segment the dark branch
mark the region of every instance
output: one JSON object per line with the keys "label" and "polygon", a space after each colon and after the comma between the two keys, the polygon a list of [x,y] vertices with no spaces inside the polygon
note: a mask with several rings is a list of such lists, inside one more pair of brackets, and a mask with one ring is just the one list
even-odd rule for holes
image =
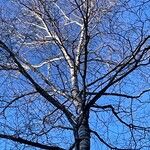
{"label": "dark branch", "polygon": [[[112,150],[129,150],[129,149],[126,149],[114,147],[109,144],[101,138],[99,134],[95,131],[91,130],[91,134],[92,132],[99,140],[101,142],[106,145],[106,146]],[[130,148],[130,150],[136,150],[137,149],[132,149]]]}
{"label": "dark branch", "polygon": [[25,144],[35,147],[48,150],[66,150],[64,149],[59,147],[53,146],[49,146],[35,142],[30,141],[23,139],[19,137],[17,137],[10,135],[0,134],[0,138],[11,140],[15,142],[22,143],[20,144]]}
{"label": "dark branch", "polygon": [[91,133],[95,134],[96,136],[99,140],[101,142],[111,149],[114,149],[114,147],[110,145],[100,137],[98,133],[95,131],[91,130]]}
{"label": "dark branch", "polygon": [[114,107],[111,105],[105,105],[103,106],[95,105],[91,107],[97,108],[106,109],[110,109],[115,117],[123,124],[129,128],[130,129],[141,130],[145,132],[145,131],[150,132],[150,127],[144,127],[135,125],[131,123],[129,123],[129,124],[124,121],[119,117],[117,112],[116,112]]}
{"label": "dark branch", "polygon": [[5,112],[6,109],[10,107],[10,105],[11,105],[16,101],[24,97],[37,93],[36,91],[32,91],[34,92],[25,93],[21,95],[20,95],[9,102],[5,107],[2,112]]}
{"label": "dark branch", "polygon": [[[142,91],[139,95],[135,95],[135,96],[125,94],[117,93],[103,93],[103,95],[108,96],[117,96],[121,97],[130,98],[132,99],[141,97],[142,95],[150,91],[150,89],[149,89]],[[95,95],[99,93],[96,92],[87,92],[88,95]]]}
{"label": "dark branch", "polygon": [[64,113],[72,125],[74,125],[74,121],[72,119],[73,115],[70,111],[66,109],[66,107],[57,100],[55,99],[51,96],[36,82],[35,81],[28,73],[17,59],[14,53],[1,41],[0,42],[0,47],[7,51],[8,52],[10,56],[14,61],[18,67],[20,73],[26,77],[32,84],[37,91],[47,100],[51,103],[57,108],[64,112]]}
{"label": "dark branch", "polygon": [[93,107],[97,108],[106,109],[110,109],[116,118],[122,123],[128,127],[131,128],[130,124],[128,124],[125,122],[120,118],[112,105],[98,106],[100,105],[94,105]]}
{"label": "dark branch", "polygon": [[[143,49],[141,53],[140,52],[141,48],[146,41],[150,38],[150,36],[149,36],[135,49],[135,53],[134,51],[133,55],[130,56],[130,59],[121,66],[112,77],[106,86],[96,94],[92,100],[87,104],[86,109],[90,109],[90,107],[94,105],[97,100],[105,93],[107,89],[116,83],[120,81],[127,76],[132,72],[138,67],[139,67],[138,65],[144,54],[149,50],[150,50],[150,46],[147,47]],[[122,70],[126,68],[128,67],[128,70],[125,72]],[[121,73],[120,77],[117,78],[117,77],[122,71],[122,75]],[[136,58],[137,57],[139,58]]]}

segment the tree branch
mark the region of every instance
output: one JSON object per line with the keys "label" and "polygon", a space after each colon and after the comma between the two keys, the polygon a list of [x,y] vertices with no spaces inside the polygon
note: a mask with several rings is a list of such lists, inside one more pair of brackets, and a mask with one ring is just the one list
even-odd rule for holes
{"label": "tree branch", "polygon": [[[100,137],[100,136],[96,131],[90,130],[90,132],[94,134],[99,140],[101,142],[106,145],[106,146],[112,150],[129,150],[129,149],[126,149],[114,147],[109,144]],[[137,149],[132,149],[130,148],[130,150],[136,150]]]}
{"label": "tree branch", "polygon": [[19,137],[17,137],[10,135],[0,134],[0,138],[11,140],[15,142],[22,143],[20,144],[25,144],[35,147],[48,150],[66,150],[64,149],[59,147],[53,146],[49,146],[35,142],[29,141]]}
{"label": "tree branch", "polygon": [[[145,38],[137,47],[127,61],[122,64],[122,65],[110,79],[110,80],[104,88],[97,93],[91,101],[87,104],[86,109],[88,109],[95,104],[96,101],[105,93],[107,89],[124,78],[132,72],[138,67],[139,67],[138,65],[144,54],[150,50],[150,46],[146,47],[147,48],[142,49],[142,51],[140,54],[141,49],[144,44],[150,37],[150,36],[149,36]],[[128,67],[128,70],[125,72],[122,70],[125,69]],[[119,75],[119,73],[123,73],[121,74]],[[118,75],[119,77],[117,78]]]}
{"label": "tree branch", "polygon": [[74,118],[72,113],[68,110],[67,111],[66,107],[57,100],[55,99],[51,96],[36,82],[34,80],[23,67],[19,61],[17,59],[14,53],[1,41],[0,42],[0,47],[7,51],[10,55],[14,61],[16,63],[21,74],[25,76],[32,84],[37,91],[47,100],[51,103],[57,108],[64,112],[64,113],[72,125],[76,125],[75,124],[72,118]]}
{"label": "tree branch", "polygon": [[142,130],[145,132],[145,131],[150,132],[150,127],[145,127],[134,125],[133,123],[129,123],[129,124],[124,121],[119,117],[117,112],[116,112],[114,107],[111,105],[105,105],[103,106],[95,105],[91,107],[97,108],[106,109],[110,109],[115,117],[123,124],[129,128],[129,129]]}
{"label": "tree branch", "polygon": [[[103,95],[108,96],[117,96],[121,97],[130,98],[132,99],[141,97],[142,95],[150,91],[150,89],[149,89],[142,91],[139,95],[135,95],[135,96],[125,94],[117,93],[106,93],[108,92],[104,93],[103,94]],[[98,92],[87,92],[88,95],[94,95],[98,94]]]}

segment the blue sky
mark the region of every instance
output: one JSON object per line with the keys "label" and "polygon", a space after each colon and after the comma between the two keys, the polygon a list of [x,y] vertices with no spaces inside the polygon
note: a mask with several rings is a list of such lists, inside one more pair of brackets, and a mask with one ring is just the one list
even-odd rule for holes
{"label": "blue sky", "polygon": [[[130,48],[134,49],[138,45],[141,36],[146,37],[150,33],[149,29],[150,25],[150,15],[149,13],[150,3],[143,0],[136,1],[132,0],[128,3],[125,3],[123,7],[120,10],[120,6],[116,6],[114,10],[101,18],[101,21],[95,30],[90,33],[94,35],[98,31],[101,33],[94,37],[89,45],[90,54],[90,58],[96,58],[96,55],[101,56],[105,61],[111,59],[114,64],[120,61],[126,56],[132,53]],[[119,147],[128,146],[135,149],[142,145],[143,146],[148,145],[150,137],[149,133],[144,135],[141,131],[135,133],[135,137],[130,136],[132,132],[118,121],[116,117],[113,116],[111,111],[105,111],[101,110],[95,113],[96,109],[92,110],[90,116],[90,125],[92,129],[98,131],[99,135],[107,141]],[[41,125],[42,117],[50,111],[54,110],[53,106],[49,104],[39,95],[34,95],[34,97],[30,96],[21,99],[15,103],[19,108],[11,108],[6,111],[7,120],[3,117],[0,122],[11,126],[12,127],[17,128],[17,121],[21,129],[20,132],[30,132],[29,129],[24,129],[24,123],[27,123],[33,131],[37,132],[36,129],[40,130],[42,129]],[[135,123],[142,126],[150,126],[149,119],[149,105],[150,99],[149,92],[136,99],[130,99],[112,96],[103,96],[98,100],[97,104],[102,105],[108,105],[112,104],[123,120],[129,123]],[[107,92],[114,92],[132,95],[137,95],[150,87],[149,76],[150,78],[150,70],[149,65],[146,67],[142,67],[138,70],[133,72],[123,80],[109,88]],[[26,79],[18,73],[10,72],[0,72],[0,96],[3,95],[6,100],[8,100],[21,92],[27,92],[34,89]],[[50,43],[50,44],[33,47],[20,46],[17,38],[12,34],[11,41],[13,43],[18,42],[17,44],[12,46],[18,53],[32,64],[36,64],[47,58],[51,57],[58,56],[60,52],[58,47]],[[55,85],[61,89],[65,85],[67,90],[70,88],[70,83],[63,84],[61,80],[69,81],[70,77],[68,72],[67,63],[63,61],[55,62],[51,67],[50,76],[47,72],[47,65],[39,69],[45,76],[49,77]],[[60,130],[54,129],[48,134],[50,138],[46,141],[46,136],[40,138],[29,136],[29,139],[36,138],[41,142],[51,142],[55,144],[62,142],[61,146],[68,146],[73,139],[70,132],[61,130],[61,136],[60,134]],[[108,66],[108,64],[100,63],[89,61],[87,82],[90,83],[100,76],[104,75],[112,66]],[[18,8],[8,2],[10,1],[0,0],[0,6],[5,10],[3,16],[13,18]],[[79,27],[73,24],[59,30],[67,29],[63,36],[73,37],[67,39],[71,41],[75,39],[79,32]],[[24,25],[23,18],[19,18],[23,20],[17,26],[20,33],[24,34],[27,32],[32,34],[32,32],[37,31],[33,36],[42,35],[46,35],[42,31],[37,30]],[[108,149],[93,136],[92,135],[91,145],[93,150],[95,149],[102,150]],[[107,82],[98,88],[96,89],[97,86],[109,78],[104,79],[90,87],[89,86],[89,91],[93,91],[97,92],[105,86]],[[28,71],[34,78],[37,81],[45,88],[49,88],[39,77],[38,75],[31,71]],[[8,145],[12,142],[2,140],[1,144],[2,150],[11,149]],[[68,125],[65,118],[57,123]],[[6,36],[2,35],[0,38],[9,43]],[[56,94],[56,98],[60,98],[63,103],[67,99],[57,96]],[[55,111],[54,116],[61,115],[60,111]],[[73,47],[72,44],[66,44],[70,49]],[[98,47],[100,47],[97,52],[91,53]],[[138,141],[137,146],[134,142],[134,137]],[[9,128],[7,133],[14,133]],[[149,43],[149,41],[142,47],[146,47]],[[51,123],[56,119],[50,118]],[[71,50],[68,52],[72,55],[74,54]],[[61,79],[59,71],[63,74]],[[143,5],[139,5],[143,2],[147,2]],[[150,148],[144,148],[141,150],[147,150]],[[67,5],[63,7],[67,10]],[[62,28],[64,24],[61,21]],[[5,33],[5,30],[1,31],[0,32]],[[138,140],[143,136],[140,142]],[[117,14],[118,8],[120,13]],[[29,19],[27,15],[25,19]],[[81,83],[79,87],[83,87]],[[59,137],[63,136],[63,140]],[[149,59],[147,58],[144,62],[145,62]],[[22,149],[20,147],[15,149]],[[9,11],[7,7],[10,7]],[[47,128],[51,128],[48,125]],[[31,149],[30,147],[25,149]],[[59,65],[60,70],[58,68]],[[2,127],[1,131],[3,131]],[[23,133],[21,133],[22,137]]]}

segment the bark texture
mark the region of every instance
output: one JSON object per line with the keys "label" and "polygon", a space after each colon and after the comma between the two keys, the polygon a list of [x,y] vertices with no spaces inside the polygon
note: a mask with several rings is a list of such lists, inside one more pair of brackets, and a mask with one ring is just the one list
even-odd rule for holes
{"label": "bark texture", "polygon": [[82,115],[79,119],[78,124],[78,128],[77,128],[75,136],[76,136],[76,141],[75,150],[90,150],[90,132],[88,120],[89,120],[89,114],[87,113],[86,115]]}

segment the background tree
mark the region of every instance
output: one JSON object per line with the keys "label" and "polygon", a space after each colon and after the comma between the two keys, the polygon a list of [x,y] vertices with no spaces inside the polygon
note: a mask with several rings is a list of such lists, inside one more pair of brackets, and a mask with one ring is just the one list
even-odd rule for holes
{"label": "background tree", "polygon": [[150,57],[150,36],[149,27],[150,21],[149,8],[150,2],[145,0],[124,0],[120,1],[114,0],[32,0],[14,0],[0,3],[1,9],[0,31],[1,35],[0,40],[0,120],[1,127],[0,131],[1,145],[4,149],[34,149],[38,148],[43,149],[57,150],[66,149],[82,150],[97,149],[117,149],[121,150],[144,149],[150,147],[149,140],[150,133],[149,108],[150,99],[149,95]]}

